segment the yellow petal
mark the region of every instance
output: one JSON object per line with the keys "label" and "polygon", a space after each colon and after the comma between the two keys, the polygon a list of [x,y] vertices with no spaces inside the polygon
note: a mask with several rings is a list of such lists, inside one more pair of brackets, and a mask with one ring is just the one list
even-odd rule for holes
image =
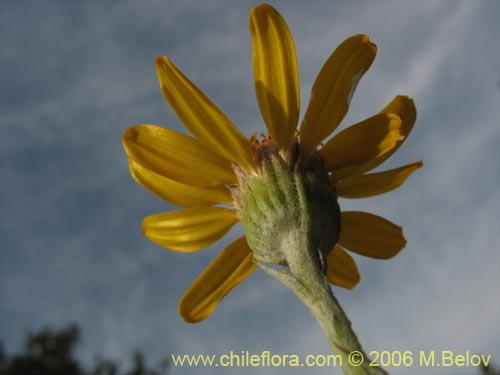
{"label": "yellow petal", "polygon": [[338,197],[349,198],[359,198],[368,197],[385,193],[395,189],[402,185],[404,182],[412,173],[423,165],[422,161],[418,161],[398,168],[377,173],[367,174],[354,174],[343,179],[335,184],[336,193]]}
{"label": "yellow petal", "polygon": [[355,171],[356,174],[364,173],[375,168],[381,164],[397,151],[406,138],[408,137],[416,121],[416,109],[413,100],[407,96],[403,96],[399,95],[394,98],[385,108],[380,111],[380,113],[393,113],[397,115],[401,118],[401,123],[402,133],[405,138],[402,142],[398,143],[394,148],[385,154],[373,160],[366,163]]}
{"label": "yellow petal", "polygon": [[353,94],[360,79],[373,62],[376,54],[376,45],[372,43],[366,35],[355,35],[342,42],[329,58],[321,70],[312,88],[311,97],[300,131],[301,143],[301,149],[304,155],[308,155],[327,137],[335,130],[347,112]]}
{"label": "yellow petal", "polygon": [[206,146],[226,159],[238,164],[248,171],[252,170],[254,163],[252,157],[250,142],[210,100],[187,78],[177,68],[167,57],[161,56],[156,59],[156,66],[161,88],[168,102],[178,117],[189,130],[194,135]]}
{"label": "yellow petal", "polygon": [[199,250],[208,246],[220,239],[239,219],[235,211],[229,210],[224,208],[207,206],[208,207],[193,207],[175,211],[149,216],[144,219],[142,227],[143,234],[151,240],[159,245],[175,251],[188,252]]}
{"label": "yellow petal", "polygon": [[223,203],[232,204],[232,199],[231,194],[225,185],[220,185],[206,188],[188,185],[170,179],[160,175],[129,159],[129,169],[134,179],[141,185],[148,190],[169,202],[176,205],[185,206],[204,206]]}
{"label": "yellow petal", "polygon": [[244,236],[230,245],[213,260],[206,269],[188,289],[183,296],[179,305],[179,313],[186,322],[194,323],[206,319],[215,309],[218,303],[235,287],[252,273],[255,269],[257,265],[253,261],[252,254]]}
{"label": "yellow petal", "polygon": [[371,258],[386,259],[393,257],[407,244],[402,232],[402,228],[383,218],[375,215],[364,212],[352,211],[341,212],[341,229],[339,241],[339,245],[351,251]]}
{"label": "yellow petal", "polygon": [[401,122],[398,116],[391,114],[379,114],[347,128],[328,141],[320,151],[323,158],[327,170],[332,171],[348,167],[356,166],[364,163],[386,153],[396,146],[402,139],[401,130]]}
{"label": "yellow petal", "polygon": [[187,184],[202,187],[238,183],[229,161],[211,151],[197,140],[172,130],[152,125],[139,125],[127,129],[123,136],[124,148],[130,159],[148,169],[167,178]]}
{"label": "yellow petal", "polygon": [[339,245],[335,245],[334,249],[327,258],[328,265],[327,272],[327,278],[330,283],[349,289],[353,289],[360,281],[360,276],[355,262],[349,254],[343,249]]}
{"label": "yellow petal", "polygon": [[249,23],[253,46],[253,64],[256,93],[260,109],[270,135],[281,149],[287,149],[295,132],[297,126],[300,106],[299,79],[294,42],[292,36],[284,19],[273,7],[267,4],[262,4],[252,9]]}

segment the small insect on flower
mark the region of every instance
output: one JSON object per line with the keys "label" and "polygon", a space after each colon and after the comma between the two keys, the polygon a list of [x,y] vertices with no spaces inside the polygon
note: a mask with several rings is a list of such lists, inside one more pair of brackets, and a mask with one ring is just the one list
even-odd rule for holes
{"label": "small insect on flower", "polygon": [[208,317],[222,298],[255,270],[258,265],[275,264],[289,269],[292,275],[298,261],[292,248],[299,246],[307,249],[308,256],[316,263],[330,283],[352,290],[358,283],[360,278],[355,262],[346,250],[379,260],[394,257],[406,244],[400,227],[381,217],[365,212],[340,210],[337,198],[363,198],[385,193],[399,187],[414,171],[423,165],[420,161],[382,172],[370,172],[392,155],[409,135],[416,119],[414,102],[407,96],[397,96],[378,113],[330,137],[347,113],[351,98],[360,79],[373,62],[377,49],[366,35],[355,35],[342,42],[326,61],[313,86],[309,105],[298,130],[300,101],[298,69],[293,39],[285,21],[271,5],[263,4],[252,9],[250,15],[255,87],[259,108],[269,133],[248,138],[165,56],[157,57],[156,65],[160,86],[168,102],[178,117],[194,137],[154,125],[137,125],[126,130],[123,140],[133,178],[144,187],[172,204],[184,207],[178,210],[145,217],[142,227],[143,233],[154,242],[173,251],[190,252],[203,249],[221,239],[236,222],[242,221],[245,234],[222,251],[183,295],[178,311],[187,322],[198,322]]}

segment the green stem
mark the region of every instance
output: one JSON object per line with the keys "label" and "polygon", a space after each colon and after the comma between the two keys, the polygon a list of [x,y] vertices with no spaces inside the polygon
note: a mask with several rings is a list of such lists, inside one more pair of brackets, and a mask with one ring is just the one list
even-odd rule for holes
{"label": "green stem", "polygon": [[[264,271],[280,281],[292,291],[309,309],[311,313],[318,323],[331,346],[333,353],[340,356],[338,362],[346,375],[388,375],[382,368],[370,365],[371,360],[365,354],[352,328],[351,323],[334,296],[321,268],[321,263],[315,251],[308,251],[307,241],[301,233],[290,236],[286,250],[288,270],[279,270],[275,268],[271,268],[261,263],[259,265]],[[357,366],[351,365],[352,361],[360,364]],[[358,362],[362,357],[362,363]],[[359,354],[350,354],[355,352]]]}

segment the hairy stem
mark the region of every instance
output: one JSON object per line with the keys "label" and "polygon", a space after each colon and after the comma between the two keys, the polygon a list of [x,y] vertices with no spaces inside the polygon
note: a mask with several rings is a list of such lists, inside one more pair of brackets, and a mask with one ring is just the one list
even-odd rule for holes
{"label": "hairy stem", "polygon": [[304,236],[299,234],[290,236],[289,246],[286,252],[287,256],[288,269],[278,269],[269,267],[261,263],[260,267],[266,272],[283,283],[306,305],[320,326],[331,347],[334,354],[340,355],[338,362],[346,375],[388,375],[382,368],[370,365],[370,360],[364,352],[352,328],[351,323],[334,296],[323,272],[320,260],[316,252],[308,251],[307,240],[304,240]]}

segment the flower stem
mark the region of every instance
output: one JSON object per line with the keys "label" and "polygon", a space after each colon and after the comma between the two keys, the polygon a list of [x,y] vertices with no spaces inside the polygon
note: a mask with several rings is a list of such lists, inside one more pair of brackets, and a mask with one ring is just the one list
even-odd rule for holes
{"label": "flower stem", "polygon": [[345,374],[352,375],[388,375],[382,368],[370,365],[371,360],[365,354],[352,328],[351,323],[334,296],[324,274],[318,253],[314,251],[309,251],[307,237],[300,233],[289,235],[288,245],[286,250],[288,269],[284,270],[269,267],[262,263],[258,264],[264,271],[280,281],[292,291],[309,309],[311,313],[318,323],[331,346],[333,353],[340,356],[337,363],[341,366]]}

